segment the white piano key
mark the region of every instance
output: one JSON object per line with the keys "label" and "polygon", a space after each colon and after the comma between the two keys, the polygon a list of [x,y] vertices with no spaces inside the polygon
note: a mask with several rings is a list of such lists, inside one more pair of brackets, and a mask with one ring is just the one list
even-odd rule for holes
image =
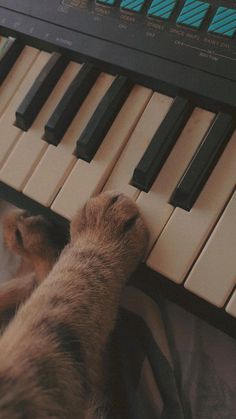
{"label": "white piano key", "polygon": [[226,301],[233,289],[236,283],[236,198],[236,191],[232,197],[204,248],[194,265],[184,285],[187,289],[218,307],[223,307]]}
{"label": "white piano key", "polygon": [[19,137],[22,133],[22,131],[14,125],[15,119],[15,112],[20,103],[30,87],[50,57],[50,54],[43,52],[41,52],[32,66],[24,79],[18,88],[15,94],[12,98],[5,110],[0,119],[0,131],[4,133],[4,137],[2,134],[0,137],[0,168],[1,168],[14,145]]}
{"label": "white piano key", "polygon": [[234,189],[236,181],[235,161],[236,147],[236,132],[235,132],[213,171],[199,197],[191,211],[189,212],[179,208],[175,209],[153,249],[147,261],[148,266],[177,283],[183,282],[191,267],[225,206]]}
{"label": "white piano key", "polygon": [[6,37],[0,36],[0,51],[2,47],[3,49],[4,44],[6,43],[7,39]]}
{"label": "white piano key", "polygon": [[195,108],[185,127],[179,137],[176,144],[171,152],[153,185],[151,189],[148,193],[142,192],[139,196],[137,202],[149,229],[150,233],[150,237],[149,248],[153,246],[154,242],[160,234],[163,228],[174,210],[174,207],[169,203],[170,197],[180,177],[191,159],[193,154],[197,148],[208,129],[214,117],[214,114],[199,108]]}
{"label": "white piano key", "polygon": [[226,311],[231,315],[235,317],[236,317],[236,288],[235,290],[232,295],[232,296],[229,301],[226,307]]}
{"label": "white piano key", "polygon": [[23,189],[31,174],[49,145],[41,139],[44,132],[44,126],[48,118],[48,116],[53,110],[62,96],[78,70],[78,64],[71,62],[66,69],[63,75],[60,79],[49,98],[43,107],[31,128],[20,137],[8,157],[0,172],[0,180],[19,191]]}
{"label": "white piano key", "polygon": [[85,204],[89,197],[100,192],[110,172],[137,123],[149,100],[152,94],[150,90],[140,86],[135,86],[122,108],[99,148],[93,160],[89,163],[79,159],[54,202],[51,208],[59,214],[69,219]]}
{"label": "white piano key", "polygon": [[155,92],[153,95],[129,140],[104,187],[104,190],[118,190],[135,199],[138,195],[140,191],[136,188],[129,184],[132,178],[133,172],[139,161],[144,153],[152,138],[166,114],[173,100],[172,98]]}
{"label": "white piano key", "polygon": [[7,77],[4,81],[0,88],[0,115],[3,113],[10,100],[27,74],[30,68],[37,57],[40,51],[37,49],[27,46],[23,50]]}
{"label": "white piano key", "polygon": [[49,206],[67,178],[70,171],[77,161],[77,158],[72,154],[75,150],[76,142],[89,120],[101,99],[104,95],[115,77],[102,73],[99,77],[84,102],[71,125],[57,147],[50,145],[48,146],[47,150],[29,179],[23,191],[25,195],[30,197],[45,206]]}

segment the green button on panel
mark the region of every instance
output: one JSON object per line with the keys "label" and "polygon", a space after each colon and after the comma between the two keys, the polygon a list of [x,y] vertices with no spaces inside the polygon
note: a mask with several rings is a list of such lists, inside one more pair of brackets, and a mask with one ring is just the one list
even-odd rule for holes
{"label": "green button on panel", "polygon": [[120,7],[123,9],[129,10],[132,11],[139,12],[141,11],[144,4],[146,0],[122,0]]}
{"label": "green button on panel", "polygon": [[96,0],[96,2],[102,4],[106,5],[110,5],[110,6],[114,5],[116,0]]}
{"label": "green button on panel", "polygon": [[147,14],[151,17],[157,17],[164,20],[168,20],[170,17],[177,3],[177,0],[153,0]]}
{"label": "green button on panel", "polygon": [[224,7],[219,7],[217,10],[215,15],[208,29],[209,32],[211,32],[225,36],[232,38],[234,35],[236,31],[236,9],[232,9]]}
{"label": "green button on panel", "polygon": [[205,18],[211,4],[196,0],[187,0],[185,3],[177,20],[177,23],[186,26],[194,28],[199,29],[202,23]]}

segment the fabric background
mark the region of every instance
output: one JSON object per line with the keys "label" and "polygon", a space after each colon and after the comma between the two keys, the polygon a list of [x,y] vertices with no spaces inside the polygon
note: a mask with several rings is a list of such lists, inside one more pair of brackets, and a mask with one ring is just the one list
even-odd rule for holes
{"label": "fabric background", "polygon": [[122,300],[122,306],[117,327],[114,335],[115,357],[118,391],[120,398],[125,400],[121,417],[131,419],[236,419],[236,341],[232,338],[174,304],[161,297],[156,290],[147,283],[139,289],[134,280],[133,284],[125,289]]}

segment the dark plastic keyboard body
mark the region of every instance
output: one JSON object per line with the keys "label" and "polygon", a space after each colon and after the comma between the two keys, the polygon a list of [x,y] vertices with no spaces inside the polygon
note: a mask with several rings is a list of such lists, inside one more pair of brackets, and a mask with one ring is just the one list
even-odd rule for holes
{"label": "dark plastic keyboard body", "polygon": [[76,60],[85,58],[100,65],[107,71],[128,75],[135,81],[173,96],[177,94],[194,96],[195,102],[212,110],[227,109],[234,109],[236,105],[236,45],[235,36],[229,37],[224,34],[209,32],[212,21],[220,6],[233,11],[236,10],[234,2],[213,0],[207,3],[210,7],[199,29],[177,23],[180,13],[184,6],[184,0],[177,1],[175,9],[168,20],[159,19],[154,17],[148,17],[148,11],[151,4],[150,0],[144,3],[142,11],[138,13],[128,10],[121,9],[119,3],[109,6],[85,0],[53,0],[49,2],[45,0],[0,0],[0,27],[2,32],[8,35],[15,35],[36,46],[52,50],[59,50]]}

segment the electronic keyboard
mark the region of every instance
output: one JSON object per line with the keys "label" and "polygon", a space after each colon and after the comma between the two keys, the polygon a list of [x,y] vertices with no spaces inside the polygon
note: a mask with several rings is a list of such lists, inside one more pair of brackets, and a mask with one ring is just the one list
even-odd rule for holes
{"label": "electronic keyboard", "polygon": [[65,225],[90,197],[102,191],[116,189],[136,200],[150,230],[150,240],[148,252],[138,274],[140,288],[145,278],[166,296],[234,337],[236,333],[236,32],[236,6],[233,1],[207,0],[66,0],[62,1],[0,0],[0,196],[15,204],[43,214]]}

